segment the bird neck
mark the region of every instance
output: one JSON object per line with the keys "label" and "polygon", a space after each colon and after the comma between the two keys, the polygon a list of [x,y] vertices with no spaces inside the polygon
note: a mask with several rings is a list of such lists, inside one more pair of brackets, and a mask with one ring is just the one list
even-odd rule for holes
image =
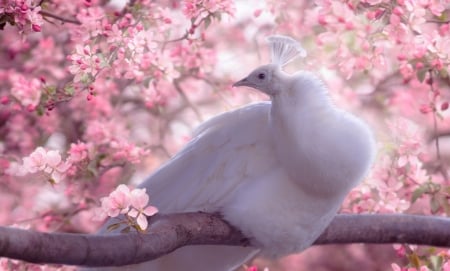
{"label": "bird neck", "polygon": [[321,165],[320,161],[323,157],[320,157],[322,151],[326,152],[326,149],[311,150],[311,145],[322,146],[322,134],[327,132],[327,129],[334,129],[326,125],[336,117],[335,108],[331,103],[328,97],[326,89],[319,79],[306,73],[301,73],[290,76],[290,84],[280,94],[272,97],[272,103],[270,115],[271,135],[273,139],[275,152],[280,162],[290,174],[293,179],[300,177],[295,175],[300,171],[307,172],[311,174],[303,177],[316,181],[306,184],[302,184],[305,191],[327,191],[322,187],[327,185],[327,180],[320,178],[314,174],[320,174],[321,168],[313,168]]}
{"label": "bird neck", "polygon": [[322,81],[313,74],[305,71],[301,71],[291,75],[282,73],[282,80],[283,84],[279,84],[281,89],[271,98],[274,106],[290,107],[289,111],[295,108],[302,111],[316,108],[327,108],[332,106],[327,90]]}

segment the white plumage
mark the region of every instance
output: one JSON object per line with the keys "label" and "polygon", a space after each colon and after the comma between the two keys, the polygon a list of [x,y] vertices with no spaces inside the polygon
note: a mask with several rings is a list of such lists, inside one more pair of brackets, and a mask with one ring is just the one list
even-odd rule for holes
{"label": "white plumage", "polygon": [[198,211],[221,213],[224,218],[250,238],[257,249],[219,246],[207,246],[185,247],[154,261],[118,270],[229,270],[237,267],[259,250],[268,256],[281,256],[301,251],[311,245],[333,218],[347,193],[364,178],[374,158],[375,146],[371,132],[361,120],[335,107],[330,101],[325,86],[310,72],[300,72],[290,75],[283,72],[280,68],[297,56],[306,56],[305,52],[295,40],[282,36],[275,36],[268,39],[272,49],[272,64],[262,66],[234,85],[252,87],[269,95],[272,101],[251,104],[239,109],[219,115],[200,126],[187,146],[140,185],[148,190],[153,204],[163,213]]}

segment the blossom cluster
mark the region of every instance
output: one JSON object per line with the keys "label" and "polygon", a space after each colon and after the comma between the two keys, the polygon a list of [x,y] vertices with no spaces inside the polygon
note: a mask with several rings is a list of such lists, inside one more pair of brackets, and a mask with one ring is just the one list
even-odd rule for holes
{"label": "blossom cluster", "polygon": [[41,173],[45,175],[50,183],[54,184],[60,182],[64,175],[71,165],[70,162],[63,161],[59,152],[55,150],[46,151],[43,147],[39,147],[28,156],[23,158],[23,164],[15,163],[11,163],[8,169],[7,173],[12,175],[19,176],[24,176],[28,174],[37,173]]}
{"label": "blossom cluster", "polygon": [[3,29],[7,23],[14,25],[18,28],[20,32],[30,31],[39,32],[41,31],[41,27],[44,21],[40,13],[41,7],[37,5],[37,1],[29,0],[6,0],[1,2],[0,11],[0,28]]}
{"label": "blossom cluster", "polygon": [[184,6],[182,10],[185,16],[190,19],[198,17],[199,15],[216,14],[225,13],[231,15],[233,15],[235,12],[234,2],[229,0],[184,0],[183,3]]}
{"label": "blossom cluster", "polygon": [[141,189],[136,189],[130,190],[127,186],[122,184],[117,187],[114,191],[110,193],[108,197],[101,198],[101,212],[107,216],[112,217],[116,217],[120,214],[124,215],[123,221],[110,225],[109,228],[114,228],[123,223],[127,225],[127,228],[132,227],[140,231],[144,231],[147,229],[148,225],[147,217],[155,215],[158,211],[156,207],[149,205],[148,206],[149,198],[145,188]]}

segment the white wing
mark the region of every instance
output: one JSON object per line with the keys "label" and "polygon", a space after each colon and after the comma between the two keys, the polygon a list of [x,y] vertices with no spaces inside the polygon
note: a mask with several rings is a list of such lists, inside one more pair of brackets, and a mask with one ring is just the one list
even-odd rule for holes
{"label": "white wing", "polygon": [[[146,188],[150,196],[150,203],[157,207],[161,213],[187,212],[192,211],[220,212],[221,206],[227,206],[227,201],[231,201],[244,183],[258,181],[258,176],[263,174],[272,167],[275,161],[269,140],[268,124],[270,105],[268,101],[253,104],[219,115],[204,123],[195,131],[193,139],[176,155],[145,180],[140,186]],[[130,270],[134,271],[155,270],[175,271],[188,270],[204,271],[209,270],[235,270],[256,254],[258,250],[250,248],[223,246],[187,246],[179,249],[154,261],[129,266],[85,269],[107,271]]]}
{"label": "white wing", "polygon": [[140,186],[145,187],[150,195],[151,204],[157,206],[161,212],[166,213],[196,211],[217,212],[241,185],[244,180],[249,181],[248,174],[254,172],[253,166],[264,166],[268,163],[272,163],[270,156],[265,158],[260,155],[270,153],[270,146],[268,128],[270,103],[264,102],[254,104],[229,112],[220,115],[206,122],[197,129],[192,140],[176,155],[147,179]]}

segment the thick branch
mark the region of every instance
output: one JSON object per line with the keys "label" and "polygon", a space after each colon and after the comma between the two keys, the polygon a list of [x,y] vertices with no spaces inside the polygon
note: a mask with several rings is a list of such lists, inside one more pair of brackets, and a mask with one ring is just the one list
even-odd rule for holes
{"label": "thick branch", "polygon": [[[5,257],[37,263],[52,263],[93,266],[117,266],[147,261],[159,257],[185,245],[214,244],[241,246],[249,245],[248,240],[237,230],[232,227],[217,216],[203,213],[188,213],[184,214],[161,215],[151,218],[150,223],[151,231],[147,234],[136,234],[93,235],[54,233],[55,234],[33,232],[14,228],[0,227],[0,257]],[[430,216],[396,215],[338,215],[323,234],[318,239],[315,244],[375,243],[405,243],[446,247],[450,247],[450,219]]]}

